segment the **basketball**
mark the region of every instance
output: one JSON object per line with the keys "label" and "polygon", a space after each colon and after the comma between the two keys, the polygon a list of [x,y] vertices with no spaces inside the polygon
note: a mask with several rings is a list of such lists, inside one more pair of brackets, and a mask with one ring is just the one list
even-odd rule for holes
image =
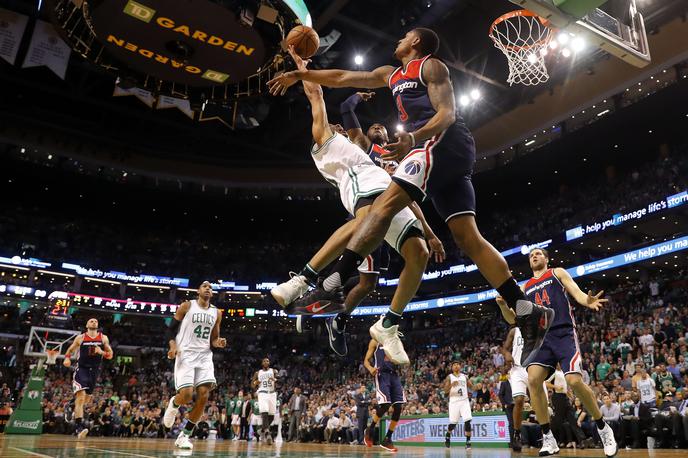
{"label": "basketball", "polygon": [[294,46],[295,52],[302,58],[306,59],[314,55],[319,47],[320,41],[317,32],[308,26],[298,25],[291,30],[287,36],[285,44]]}

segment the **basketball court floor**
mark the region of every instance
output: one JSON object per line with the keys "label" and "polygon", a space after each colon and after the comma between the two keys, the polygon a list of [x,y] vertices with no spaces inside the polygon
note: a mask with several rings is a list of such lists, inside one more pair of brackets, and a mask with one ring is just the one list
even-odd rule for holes
{"label": "basketball court floor", "polygon": [[[10,436],[2,435],[0,439],[0,456],[4,458],[25,458],[29,457],[50,458],[69,458],[73,457],[88,458],[124,458],[128,457],[151,458],[186,456],[203,457],[352,457],[360,456],[369,457],[378,457],[395,455],[399,457],[442,457],[505,458],[513,456],[537,456],[537,449],[526,450],[521,454],[513,453],[508,449],[473,448],[470,452],[461,446],[452,447],[449,451],[443,447],[422,447],[412,446],[400,447],[398,453],[393,454],[378,447],[368,448],[361,446],[283,443],[270,446],[252,443],[224,441],[196,441],[193,452],[175,450],[172,440],[88,438],[81,441],[69,436],[56,435],[26,436],[14,435]],[[686,456],[686,450],[621,450],[617,456],[621,458],[630,458],[651,456],[655,458],[675,458]],[[600,449],[590,450],[562,450],[559,456],[572,456],[580,458],[600,458],[605,457]]]}

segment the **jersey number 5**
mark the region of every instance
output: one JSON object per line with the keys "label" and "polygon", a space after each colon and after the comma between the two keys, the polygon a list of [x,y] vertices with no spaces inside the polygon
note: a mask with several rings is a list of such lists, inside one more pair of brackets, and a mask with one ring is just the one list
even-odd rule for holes
{"label": "jersey number 5", "polygon": [[196,336],[197,338],[202,339],[208,339],[210,332],[211,329],[208,327],[203,327],[199,324],[194,330],[193,332]]}
{"label": "jersey number 5", "polygon": [[405,110],[403,106],[402,100],[400,95],[397,95],[396,99],[396,103],[398,110],[399,114],[399,118],[401,122],[405,122],[407,121],[409,117]]}

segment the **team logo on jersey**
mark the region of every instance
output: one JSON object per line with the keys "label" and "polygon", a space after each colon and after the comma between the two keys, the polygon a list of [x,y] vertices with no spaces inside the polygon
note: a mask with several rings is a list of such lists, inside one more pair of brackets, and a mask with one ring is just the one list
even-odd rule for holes
{"label": "team logo on jersey", "polygon": [[422,164],[418,161],[414,160],[406,164],[404,168],[405,173],[409,175],[415,175],[421,172],[422,168]]}
{"label": "team logo on jersey", "polygon": [[38,398],[38,391],[36,390],[30,390],[28,394],[29,399],[34,399]]}

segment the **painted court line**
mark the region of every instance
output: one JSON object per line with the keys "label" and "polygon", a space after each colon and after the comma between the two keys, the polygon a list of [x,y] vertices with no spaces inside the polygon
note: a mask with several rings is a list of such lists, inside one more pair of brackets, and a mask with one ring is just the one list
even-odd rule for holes
{"label": "painted court line", "polygon": [[127,452],[122,452],[104,449],[92,447],[86,447],[87,449],[92,450],[96,450],[98,451],[111,453],[121,455],[132,456],[146,458],[157,458],[157,457],[149,455],[145,455]]}
{"label": "painted court line", "polygon": [[44,458],[54,458],[52,456],[34,452],[20,448],[14,447],[9,447],[10,449],[22,452],[29,455]]}

